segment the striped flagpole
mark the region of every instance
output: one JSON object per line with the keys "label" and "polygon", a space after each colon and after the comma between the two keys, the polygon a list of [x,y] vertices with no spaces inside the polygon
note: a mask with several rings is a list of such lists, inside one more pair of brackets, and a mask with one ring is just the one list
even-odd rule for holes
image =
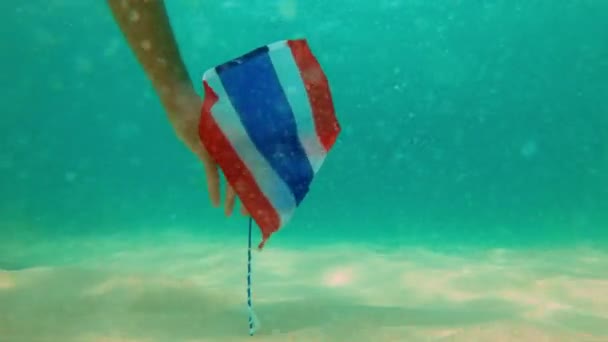
{"label": "striped flagpole", "polygon": [[251,255],[252,245],[252,219],[250,216],[249,221],[248,244],[248,259],[247,266],[248,270],[247,275],[247,299],[249,319],[249,335],[253,336],[256,328],[255,319],[255,314],[253,311],[252,301],[251,286],[251,263],[252,259]]}

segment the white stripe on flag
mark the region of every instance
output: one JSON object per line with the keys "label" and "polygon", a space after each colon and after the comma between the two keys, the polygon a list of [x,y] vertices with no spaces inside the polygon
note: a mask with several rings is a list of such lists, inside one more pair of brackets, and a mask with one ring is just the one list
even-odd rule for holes
{"label": "white stripe on flag", "polygon": [[260,188],[280,216],[281,226],[288,222],[296,208],[295,198],[286,183],[279,177],[259,151],[249,137],[228,97],[219,77],[214,69],[210,69],[204,74],[203,78],[218,96],[218,100],[211,110],[211,114],[224,134],[232,145],[239,157],[250,171]]}
{"label": "white stripe on flag", "polygon": [[269,45],[269,55],[272,61],[278,77],[294,115],[297,126],[299,139],[307,155],[312,168],[315,173],[320,169],[327,153],[320,141],[316,130],[313,115],[307,93],[299,70],[289,47],[285,41],[281,41]]}

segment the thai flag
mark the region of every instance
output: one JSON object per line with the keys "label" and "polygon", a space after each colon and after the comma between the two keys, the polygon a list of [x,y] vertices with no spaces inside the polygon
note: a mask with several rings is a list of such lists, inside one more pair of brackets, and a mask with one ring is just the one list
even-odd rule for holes
{"label": "thai flag", "polygon": [[310,184],[340,132],[327,79],[306,41],[302,39],[281,41],[256,49],[240,57],[211,69],[204,74],[203,83],[205,95],[199,129],[200,137],[205,147],[221,168],[227,180],[235,190],[242,203],[261,229],[263,239],[259,246],[261,248],[270,235],[287,223],[309,190]]}

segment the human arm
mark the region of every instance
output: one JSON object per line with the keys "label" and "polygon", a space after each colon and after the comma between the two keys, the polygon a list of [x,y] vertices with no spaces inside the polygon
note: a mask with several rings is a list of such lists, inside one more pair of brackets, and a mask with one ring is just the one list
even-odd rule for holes
{"label": "human arm", "polygon": [[[167,14],[163,0],[107,0],[110,9],[128,44],[150,80],[178,136],[202,161],[205,169],[209,192],[212,203],[216,206],[220,204],[219,183],[219,172],[218,168],[201,143],[198,136],[198,122],[200,118],[201,99],[194,89],[186,68],[181,57]],[[225,212],[229,216],[233,209],[236,196],[232,188],[228,187],[225,202]]]}

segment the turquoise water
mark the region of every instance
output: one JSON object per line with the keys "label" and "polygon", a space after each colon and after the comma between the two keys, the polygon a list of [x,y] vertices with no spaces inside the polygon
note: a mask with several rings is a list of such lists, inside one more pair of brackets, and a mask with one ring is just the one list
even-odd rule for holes
{"label": "turquoise water", "polygon": [[[343,133],[290,226],[272,239],[303,236],[325,239],[425,240],[435,244],[533,244],[607,241],[608,234],[607,137],[608,129],[608,60],[606,3],[599,1],[562,2],[496,1],[477,2],[459,1],[450,5],[423,1],[381,1],[373,5],[351,1],[338,8],[323,2],[298,2],[295,9],[281,11],[274,2],[257,1],[247,6],[229,2],[174,1],[167,5],[185,61],[197,86],[206,69],[271,41],[306,36],[328,75]],[[245,221],[227,220],[207,202],[202,167],[176,138],[154,93],[103,2],[33,1],[26,4],[4,3],[2,82],[4,114],[1,118],[0,209],[2,220],[55,234],[78,234],[146,225],[152,228],[178,224],[200,231],[223,224],[230,231]]]}
{"label": "turquoise water", "polygon": [[[199,93],[203,71],[259,46],[287,38],[306,38],[329,78],[342,133],[292,222],[272,238],[266,248],[303,248],[340,243],[370,243],[383,248],[420,248],[452,252],[494,249],[533,249],[539,252],[575,248],[606,249],[608,231],[608,1],[420,1],[284,1],[181,1],[169,1],[167,7],[181,51]],[[77,263],[92,258],[85,248],[70,248],[69,239],[88,239],[89,247],[102,255],[104,249],[94,242],[120,236],[119,247],[128,250],[129,235],[146,236],[151,246],[180,249],[181,240],[164,238],[176,230],[192,239],[246,242],[246,219],[237,215],[228,219],[208,201],[202,166],[176,137],[151,86],[120,33],[104,1],[36,1],[1,1],[0,66],[3,113],[0,117],[0,269],[16,270],[49,265]]]}

